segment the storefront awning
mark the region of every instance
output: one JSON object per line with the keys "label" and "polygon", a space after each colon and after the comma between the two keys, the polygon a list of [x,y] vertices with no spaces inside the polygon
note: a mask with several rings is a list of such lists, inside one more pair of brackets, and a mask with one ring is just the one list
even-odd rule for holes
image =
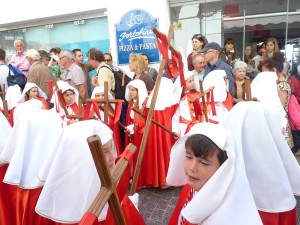
{"label": "storefront awning", "polygon": [[[279,12],[277,13],[261,14],[245,16],[245,25],[248,26],[262,25],[273,24],[286,23],[287,19],[287,12]],[[240,16],[242,17],[233,17],[223,18],[223,26],[225,30],[230,29],[236,27],[240,27],[240,28],[244,26],[244,17]],[[290,12],[288,15],[288,23],[300,22],[300,11],[295,11],[297,12]]]}
{"label": "storefront awning", "polygon": [[209,3],[221,1],[223,0],[169,0],[169,3],[170,7],[173,7],[187,5],[196,4],[205,3]]}

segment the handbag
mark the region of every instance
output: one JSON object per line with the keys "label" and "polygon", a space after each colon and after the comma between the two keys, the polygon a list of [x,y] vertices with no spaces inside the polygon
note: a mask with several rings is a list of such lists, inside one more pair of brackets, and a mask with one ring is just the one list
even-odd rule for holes
{"label": "handbag", "polygon": [[[27,82],[27,78],[26,77],[20,70],[16,70],[11,64],[8,64],[9,69],[9,73],[7,79],[7,80],[8,87],[11,86],[17,85],[23,90]],[[11,74],[11,70],[12,71],[14,75]]]}

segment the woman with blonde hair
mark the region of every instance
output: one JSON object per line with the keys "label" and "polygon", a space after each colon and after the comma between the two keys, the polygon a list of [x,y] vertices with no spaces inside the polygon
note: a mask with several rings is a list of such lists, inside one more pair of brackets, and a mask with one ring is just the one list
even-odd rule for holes
{"label": "woman with blonde hair", "polygon": [[154,87],[154,82],[149,75],[148,75],[144,72],[146,66],[144,58],[141,54],[130,54],[129,63],[129,68],[131,72],[134,72],[133,80],[137,80],[137,79],[141,80],[145,83],[147,90],[147,91],[151,91]]}

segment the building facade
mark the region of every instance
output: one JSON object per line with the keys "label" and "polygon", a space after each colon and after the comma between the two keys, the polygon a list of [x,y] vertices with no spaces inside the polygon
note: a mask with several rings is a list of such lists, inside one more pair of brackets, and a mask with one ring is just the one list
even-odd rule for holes
{"label": "building facade", "polygon": [[60,12],[48,8],[49,15],[43,17],[37,13],[32,13],[23,20],[12,18],[6,21],[0,21],[0,47],[6,49],[9,58],[14,52],[13,43],[14,39],[21,39],[25,42],[27,49],[32,48],[49,51],[51,47],[59,47],[63,49],[81,48],[85,54],[89,48],[94,47],[100,48],[104,52],[111,50],[113,57],[117,60],[118,52],[116,38],[115,25],[120,22],[122,16],[131,10],[140,9],[147,11],[160,22],[158,26],[162,32],[167,33],[169,24],[174,24],[175,29],[173,39],[174,46],[181,51],[184,58],[192,51],[191,37],[195,34],[204,34],[209,42],[216,41],[223,47],[224,40],[230,37],[235,40],[236,53],[242,58],[245,44],[250,42],[257,44],[258,49],[268,37],[274,37],[278,40],[280,49],[285,52],[288,60],[294,65],[300,64],[300,0],[168,0],[156,0],[152,1],[140,0],[134,0],[122,1],[118,0],[102,1],[96,6],[88,0],[82,10],[76,9],[72,5],[68,6],[68,11]]}

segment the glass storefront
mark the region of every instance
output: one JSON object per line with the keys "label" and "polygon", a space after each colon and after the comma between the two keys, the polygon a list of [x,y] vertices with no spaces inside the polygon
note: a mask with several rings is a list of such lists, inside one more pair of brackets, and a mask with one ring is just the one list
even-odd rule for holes
{"label": "glass storefront", "polygon": [[59,47],[62,49],[73,49],[78,48],[82,50],[86,60],[86,52],[92,47],[96,47],[100,49],[104,52],[108,52],[110,43],[109,40],[108,24],[107,17],[78,20],[62,23],[46,24],[41,26],[25,27],[21,29],[4,31],[0,31],[0,47],[6,50],[8,60],[15,52],[13,45],[14,40],[19,39],[23,40],[27,49],[33,48],[39,50],[44,50],[49,51],[53,47]]}
{"label": "glass storefront", "polygon": [[245,43],[253,43],[258,50],[268,37],[276,37],[281,51],[286,52],[286,57],[290,64],[294,66],[300,63],[300,0],[209,0],[195,1],[170,0],[171,21],[175,24],[174,39],[174,43],[177,49],[180,49],[185,57],[192,51],[191,37],[195,34],[200,33],[206,36],[209,42],[218,42],[222,47],[226,38],[233,38],[235,42],[235,47],[236,55],[243,59]]}

